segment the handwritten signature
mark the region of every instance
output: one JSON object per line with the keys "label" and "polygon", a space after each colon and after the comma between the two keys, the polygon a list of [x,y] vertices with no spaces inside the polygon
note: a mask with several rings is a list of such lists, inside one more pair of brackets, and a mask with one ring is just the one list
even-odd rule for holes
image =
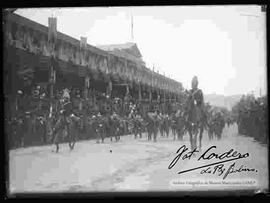
{"label": "handwritten signature", "polygon": [[[178,174],[180,174],[195,170],[202,169],[200,173],[201,174],[218,174],[220,177],[223,173],[224,174],[223,179],[225,179],[229,174],[239,172],[248,171],[252,171],[257,172],[257,170],[253,168],[252,169],[245,167],[247,166],[242,165],[238,168],[236,168],[235,163],[231,164],[227,171],[223,163],[245,158],[249,157],[249,153],[242,154],[238,152],[233,149],[230,150],[221,154],[220,154],[213,152],[213,149],[218,148],[215,146],[210,146],[206,151],[201,154],[197,160],[197,161],[204,160],[217,160],[219,161],[209,164],[208,164],[182,171],[179,171]],[[192,156],[193,156],[199,152],[196,148],[191,151],[187,152],[188,148],[184,145],[177,150],[177,155],[173,160],[168,167],[168,169],[172,169],[179,161],[181,159],[183,160],[188,159],[190,160]]]}

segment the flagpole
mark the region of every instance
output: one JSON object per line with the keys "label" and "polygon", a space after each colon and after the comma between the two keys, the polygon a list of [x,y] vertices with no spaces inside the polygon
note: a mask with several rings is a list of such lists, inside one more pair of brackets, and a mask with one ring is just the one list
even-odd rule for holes
{"label": "flagpole", "polygon": [[131,41],[134,42],[134,38],[133,27],[133,17],[132,10],[130,11],[131,15]]}
{"label": "flagpole", "polygon": [[[50,110],[49,117],[52,117],[52,111],[54,91],[53,92],[54,86],[54,85],[56,74],[53,66],[54,54],[55,44],[56,36],[53,35],[57,34],[52,32],[57,32],[56,18],[53,17],[48,19],[49,23],[49,29],[48,38],[49,36],[48,42],[51,46],[50,57]],[[54,29],[56,30],[53,30]]]}

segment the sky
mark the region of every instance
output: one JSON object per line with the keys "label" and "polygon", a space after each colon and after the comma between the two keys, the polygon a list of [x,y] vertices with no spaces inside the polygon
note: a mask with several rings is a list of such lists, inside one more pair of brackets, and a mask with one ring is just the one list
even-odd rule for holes
{"label": "sky", "polygon": [[[257,97],[260,92],[266,95],[266,55],[266,14],[262,12],[260,6],[254,5],[233,6],[160,6],[138,7],[102,7],[60,8],[42,8],[18,9],[15,13],[44,25],[48,26],[48,17],[57,17],[57,30],[79,40],[81,36],[87,37],[88,44],[95,46],[99,45],[135,42],[140,50],[147,67],[159,72],[183,84],[184,88],[190,89],[192,77],[196,75],[199,81],[199,87],[206,94],[222,94],[226,96],[238,94],[245,94],[253,92]],[[131,16],[133,16],[133,40],[131,32]]]}

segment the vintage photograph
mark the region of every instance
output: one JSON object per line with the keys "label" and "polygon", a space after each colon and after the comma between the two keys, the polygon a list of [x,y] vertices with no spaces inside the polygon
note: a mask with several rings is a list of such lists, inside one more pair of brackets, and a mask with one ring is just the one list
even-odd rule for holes
{"label": "vintage photograph", "polygon": [[6,184],[8,196],[12,197],[17,194],[54,193],[137,192],[253,191],[257,193],[267,193],[269,184],[268,169],[268,145],[269,141],[268,126],[267,79],[266,5],[207,5],[181,6],[74,7],[70,8],[30,8],[4,9],[3,28],[4,39],[3,48],[3,73],[5,108],[4,121],[5,143],[7,150],[7,166]]}

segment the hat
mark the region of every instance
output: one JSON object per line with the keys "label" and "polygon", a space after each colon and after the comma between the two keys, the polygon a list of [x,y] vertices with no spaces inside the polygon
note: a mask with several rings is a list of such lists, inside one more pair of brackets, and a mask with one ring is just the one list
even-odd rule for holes
{"label": "hat", "polygon": [[197,84],[198,84],[198,80],[197,76],[194,76],[192,79],[192,84],[196,83]]}

